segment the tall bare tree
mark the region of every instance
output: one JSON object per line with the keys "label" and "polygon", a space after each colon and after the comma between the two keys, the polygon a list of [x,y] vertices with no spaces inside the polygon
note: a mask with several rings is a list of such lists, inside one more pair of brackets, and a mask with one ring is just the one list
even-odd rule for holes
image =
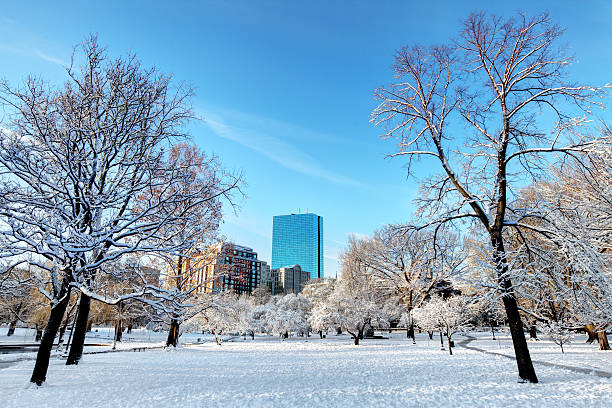
{"label": "tall bare tree", "polygon": [[506,19],[479,13],[468,16],[458,38],[445,45],[427,47],[418,45],[403,48],[397,52],[394,65],[395,83],[374,92],[381,104],[372,112],[372,122],[386,127],[385,137],[397,137],[399,150],[390,156],[407,158],[410,172],[416,158],[434,159],[438,164],[441,172],[424,181],[419,214],[429,220],[423,223],[430,226],[471,220],[483,228],[491,249],[491,257],[510,327],[520,379],[536,383],[537,379],[525,338],[507,258],[504,237],[505,228],[525,229],[530,227],[524,221],[529,212],[509,208],[513,193],[512,187],[521,185],[545,172],[550,163],[545,160],[569,159],[590,148],[594,142],[579,134],[580,127],[586,123],[598,88],[574,84],[567,80],[567,69],[573,61],[557,43],[564,30],[551,22],[547,14],[531,17],[520,15]]}

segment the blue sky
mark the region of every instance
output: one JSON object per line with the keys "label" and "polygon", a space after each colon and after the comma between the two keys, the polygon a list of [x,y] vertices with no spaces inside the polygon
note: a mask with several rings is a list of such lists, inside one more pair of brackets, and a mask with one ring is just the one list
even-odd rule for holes
{"label": "blue sky", "polygon": [[[248,184],[238,215],[228,212],[222,232],[234,242],[254,248],[263,260],[270,261],[272,216],[308,210],[325,217],[325,276],[334,276],[338,268],[336,259],[349,234],[369,234],[384,224],[408,220],[413,209],[412,200],[418,192],[418,184],[412,179],[407,180],[401,159],[387,160],[384,155],[393,151],[393,142],[379,140],[380,131],[369,124],[369,114],[375,106],[371,91],[392,80],[391,67],[394,50],[411,43],[431,44],[445,41],[457,34],[460,20],[476,9],[506,15],[522,10],[532,14],[549,10],[554,21],[567,28],[565,39],[579,61],[571,70],[576,80],[597,85],[612,81],[612,1],[464,1],[400,1],[396,2],[334,1],[132,2],[110,1],[54,2],[3,2],[0,12],[0,76],[15,84],[29,73],[39,74],[55,82],[64,80],[62,64],[69,61],[72,47],[93,31],[113,56],[134,51],[142,61],[197,87],[194,108],[205,121],[193,125],[193,138],[206,152],[217,154],[229,169],[243,173]],[[419,170],[425,175],[432,169],[423,164]]]}

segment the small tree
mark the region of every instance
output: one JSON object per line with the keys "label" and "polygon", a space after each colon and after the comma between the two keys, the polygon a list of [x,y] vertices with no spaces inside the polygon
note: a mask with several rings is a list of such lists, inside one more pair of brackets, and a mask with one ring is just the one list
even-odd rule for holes
{"label": "small tree", "polygon": [[[474,319],[475,315],[474,308],[470,299],[465,296],[453,296],[447,299],[443,299],[442,296],[434,296],[420,309],[415,310],[415,318],[421,327],[432,330],[438,327],[442,340],[442,333],[447,339],[449,352],[452,356],[452,336],[456,333],[465,329],[470,321]],[[441,339],[441,348],[444,348]]]}
{"label": "small tree", "polygon": [[553,342],[560,346],[562,353],[564,353],[563,345],[571,342],[574,336],[572,331],[565,327],[564,327],[562,323],[552,321],[545,324],[540,324],[540,330],[545,334],[549,336]]}

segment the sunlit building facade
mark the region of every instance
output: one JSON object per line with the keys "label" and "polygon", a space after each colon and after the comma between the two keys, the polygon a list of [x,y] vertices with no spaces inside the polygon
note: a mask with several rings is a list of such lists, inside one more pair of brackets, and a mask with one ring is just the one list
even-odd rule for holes
{"label": "sunlit building facade", "polygon": [[230,243],[220,242],[209,246],[192,258],[187,260],[183,267],[187,273],[186,288],[194,288],[196,293],[214,293],[232,290],[238,294],[250,293],[260,285],[262,269],[270,269],[266,262],[259,260],[257,253],[250,248]]}

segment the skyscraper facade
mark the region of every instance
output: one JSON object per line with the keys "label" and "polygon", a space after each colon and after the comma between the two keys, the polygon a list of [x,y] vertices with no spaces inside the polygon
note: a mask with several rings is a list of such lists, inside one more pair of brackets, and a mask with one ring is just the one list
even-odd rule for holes
{"label": "skyscraper facade", "polygon": [[295,265],[299,265],[303,271],[307,271],[312,279],[324,278],[323,223],[323,218],[312,213],[273,216],[272,259],[272,269]]}

